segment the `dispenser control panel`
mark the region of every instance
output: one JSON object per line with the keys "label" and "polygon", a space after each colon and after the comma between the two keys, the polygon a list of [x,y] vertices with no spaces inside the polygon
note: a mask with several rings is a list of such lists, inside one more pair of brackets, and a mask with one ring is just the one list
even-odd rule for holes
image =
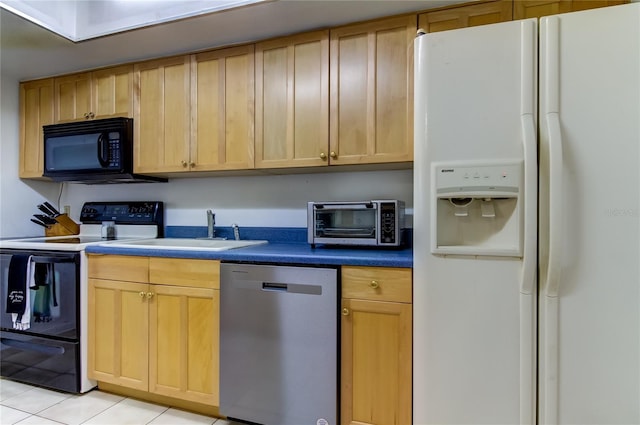
{"label": "dispenser control panel", "polygon": [[522,175],[522,163],[510,163],[485,165],[473,164],[464,165],[459,163],[454,164],[448,163],[441,163],[439,164],[434,164],[434,172],[437,194],[439,195],[456,193],[469,195],[475,192],[480,192],[500,194],[504,196],[514,196],[518,193]]}

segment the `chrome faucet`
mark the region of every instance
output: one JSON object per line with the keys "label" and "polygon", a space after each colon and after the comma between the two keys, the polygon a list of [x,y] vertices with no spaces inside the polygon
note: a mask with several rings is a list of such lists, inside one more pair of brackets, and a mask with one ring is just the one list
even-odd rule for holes
{"label": "chrome faucet", "polygon": [[207,210],[207,237],[211,239],[215,238],[215,214],[211,211],[213,210]]}

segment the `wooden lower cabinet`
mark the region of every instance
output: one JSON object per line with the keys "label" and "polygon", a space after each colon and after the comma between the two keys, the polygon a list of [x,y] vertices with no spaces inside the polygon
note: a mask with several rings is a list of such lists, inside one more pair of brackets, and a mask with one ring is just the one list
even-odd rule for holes
{"label": "wooden lower cabinet", "polygon": [[[191,402],[215,406],[219,404],[219,371],[218,367],[219,339],[219,262],[207,260],[188,260],[108,255],[104,256],[89,256],[89,319],[88,376],[97,381]],[[158,285],[149,279],[155,266],[164,268],[186,264],[184,278]],[[194,270],[215,269],[215,273],[205,278]],[[190,276],[188,269],[193,269],[197,276]]]}
{"label": "wooden lower cabinet", "polygon": [[411,269],[342,266],[341,370],[341,425],[410,425],[412,420],[412,294]]}

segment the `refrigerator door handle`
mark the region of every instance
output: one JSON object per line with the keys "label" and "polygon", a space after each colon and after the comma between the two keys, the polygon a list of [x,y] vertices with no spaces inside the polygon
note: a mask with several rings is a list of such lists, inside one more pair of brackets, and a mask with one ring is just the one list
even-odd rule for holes
{"label": "refrigerator door handle", "polygon": [[559,113],[547,113],[547,122],[549,137],[549,235],[547,281],[545,295],[548,297],[557,297],[559,293],[562,258],[561,240],[563,209],[562,207],[563,197],[562,189],[563,185],[562,177],[563,157],[561,131]]}
{"label": "refrigerator door handle", "polygon": [[560,57],[559,19],[555,16],[545,18],[541,22],[543,27],[544,41],[546,48],[546,64],[545,68],[546,80],[546,101],[544,105],[546,109],[545,117],[547,126],[549,151],[549,230],[548,263],[545,294],[548,297],[557,297],[559,292],[562,257],[562,249],[561,231],[563,212],[563,195],[562,191],[563,185],[562,176],[563,160],[562,137],[559,110],[559,61]]}
{"label": "refrigerator door handle", "polygon": [[524,151],[524,194],[523,198],[524,206],[524,239],[522,273],[520,291],[523,294],[528,295],[532,294],[534,290],[537,262],[537,184],[538,180],[537,173],[537,146],[535,125],[533,115],[526,114],[521,117]]}
{"label": "refrigerator door handle", "polygon": [[538,166],[537,157],[537,146],[536,125],[534,116],[535,104],[535,82],[536,56],[537,52],[536,47],[537,30],[535,20],[526,20],[521,23],[521,83],[521,123],[524,163],[524,197],[520,200],[524,202],[523,259],[520,293],[527,295],[533,294],[534,290],[537,262],[537,184],[538,180],[537,171]]}

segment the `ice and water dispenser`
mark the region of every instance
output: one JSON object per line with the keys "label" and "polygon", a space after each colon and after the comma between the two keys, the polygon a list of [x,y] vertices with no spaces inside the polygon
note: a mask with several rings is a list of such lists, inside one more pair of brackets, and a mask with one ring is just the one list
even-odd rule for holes
{"label": "ice and water dispenser", "polygon": [[468,161],[462,162],[432,163],[432,178],[431,251],[435,254],[505,256],[522,257],[523,209],[522,192],[523,168],[522,161],[482,163]]}

